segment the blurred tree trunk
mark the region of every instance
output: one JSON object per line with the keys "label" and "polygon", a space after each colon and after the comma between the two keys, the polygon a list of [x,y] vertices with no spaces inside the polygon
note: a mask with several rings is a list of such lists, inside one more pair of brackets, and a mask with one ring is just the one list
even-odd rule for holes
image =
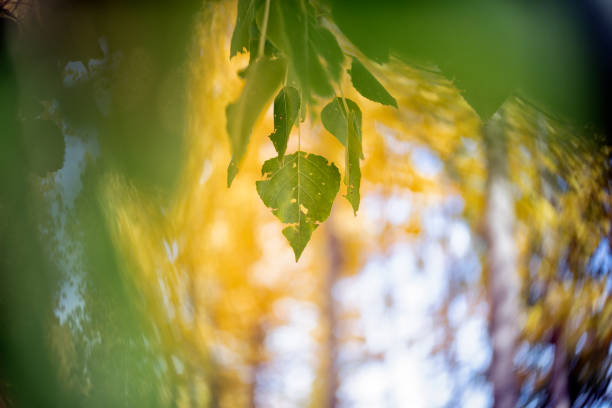
{"label": "blurred tree trunk", "polygon": [[554,354],[554,358],[550,376],[550,380],[551,408],[570,408],[571,404],[568,389],[568,377],[567,354],[560,328],[556,328],[554,332],[551,341],[555,349]]}
{"label": "blurred tree trunk", "polygon": [[249,402],[249,408],[257,408],[257,403],[258,379],[260,378],[263,367],[263,360],[262,358],[264,351],[265,331],[261,321],[254,327],[252,334],[248,337],[251,343],[251,355],[249,364],[250,366]]}
{"label": "blurred tree trunk", "polygon": [[486,236],[488,243],[487,261],[488,267],[487,285],[490,313],[489,328],[493,351],[493,356],[489,371],[489,378],[493,386],[495,408],[512,408],[516,406],[519,390],[514,368],[514,358],[520,330],[519,323],[520,308],[519,303],[520,284],[517,274],[516,246],[513,234],[514,216],[514,204],[511,191],[511,186],[508,179],[506,139],[502,121],[494,116],[483,128],[488,167],[486,223]]}
{"label": "blurred tree trunk", "polygon": [[44,253],[37,235],[40,227],[32,216],[36,211],[31,195],[31,175],[23,135],[21,123],[18,119],[19,95],[17,76],[10,51],[10,42],[15,40],[19,28],[13,18],[0,12],[0,215],[0,366],[2,373],[0,390],[7,395],[0,396],[0,405],[37,407],[42,406],[76,406],[69,396],[65,396],[56,375],[57,371],[49,351],[48,332],[50,310],[53,310],[53,300],[49,295],[51,287],[47,273],[52,268],[44,257]]}
{"label": "blurred tree trunk", "polygon": [[335,232],[332,220],[329,220],[326,226],[329,264],[324,283],[325,294],[324,305],[325,320],[327,325],[326,330],[327,337],[325,343],[324,364],[326,369],[324,373],[326,381],[325,384],[323,408],[336,408],[338,405],[337,395],[338,385],[338,369],[337,365],[338,345],[338,340],[336,335],[338,319],[335,301],[333,295],[333,290],[341,272],[343,260],[342,257],[342,251],[339,240]]}

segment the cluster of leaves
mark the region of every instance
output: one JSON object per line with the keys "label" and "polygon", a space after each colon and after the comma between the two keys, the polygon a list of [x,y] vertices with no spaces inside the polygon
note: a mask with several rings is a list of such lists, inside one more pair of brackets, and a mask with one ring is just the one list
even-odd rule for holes
{"label": "cluster of leaves", "polygon": [[362,157],[362,113],[356,102],[344,97],[340,87],[345,62],[350,56],[351,64],[347,71],[356,90],[367,99],[397,108],[397,102],[359,60],[343,51],[333,33],[326,27],[316,4],[303,0],[239,0],[236,24],[231,43],[230,58],[242,51],[250,52],[249,66],[241,73],[246,82],[240,97],[226,108],[227,127],[232,149],[232,158],[228,170],[228,187],[234,179],[245,154],[253,127],[257,119],[269,104],[274,96],[274,131],[270,136],[278,155],[266,161],[261,169],[265,180],[257,181],[257,190],[262,200],[284,224],[288,224],[283,233],[293,248],[297,261],[316,227],[329,216],[333,202],[340,186],[340,174],[336,166],[323,157],[301,151],[299,140],[297,152],[286,155],[288,141],[292,128],[306,117],[306,111],[317,107],[321,101],[331,98],[319,113],[324,127],[346,148],[344,183],[347,189],[345,195],[355,212],[359,209],[361,176],[360,161]]}

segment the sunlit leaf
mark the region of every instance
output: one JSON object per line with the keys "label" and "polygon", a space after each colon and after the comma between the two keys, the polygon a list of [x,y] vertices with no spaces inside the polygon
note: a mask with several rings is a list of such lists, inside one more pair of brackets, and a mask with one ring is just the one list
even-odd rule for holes
{"label": "sunlit leaf", "polygon": [[310,222],[303,216],[296,225],[291,225],[283,229],[283,234],[290,243],[294,251],[296,262],[298,261],[301,254],[308,243],[314,230],[319,225]]}
{"label": "sunlit leaf", "polygon": [[254,63],[247,73],[246,83],[238,100],[228,106],[226,110],[227,130],[230,139],[232,150],[232,161],[228,170],[228,186],[230,186],[236,174],[249,142],[251,132],[256,120],[268,105],[272,97],[280,86],[285,72],[286,64],[284,58],[271,59],[267,57],[263,57]]}
{"label": "sunlit leaf", "polygon": [[349,111],[350,112],[354,113],[357,127],[359,140],[361,141],[361,132],[362,114],[358,105],[353,101],[347,98],[343,99],[339,97],[333,100],[324,107],[321,112],[321,120],[325,128],[337,138],[343,146],[346,146],[347,136],[347,123],[348,118],[344,103],[345,101]]}
{"label": "sunlit leaf", "polygon": [[348,129],[346,151],[346,169],[344,182],[347,187],[347,192],[346,197],[351,204],[354,212],[356,213],[359,207],[360,201],[360,185],[361,179],[360,160],[362,147],[361,144],[361,132],[357,122],[357,117],[354,111],[350,111],[348,119]]}
{"label": "sunlit leaf", "polygon": [[333,163],[329,163],[324,157],[299,151],[287,156],[283,162],[275,158],[265,161],[262,170],[265,180],[257,181],[257,191],[262,200],[283,223],[290,224],[282,231],[294,250],[296,262],[310,239],[313,230],[322,222],[329,217],[333,201],[339,189],[340,179],[339,171]]}
{"label": "sunlit leaf", "polygon": [[349,72],[351,76],[352,82],[355,88],[362,95],[368,99],[386,105],[398,107],[396,100],[388,92],[383,86],[357,59],[353,59],[350,71]]}
{"label": "sunlit leaf", "polygon": [[297,118],[300,106],[300,100],[298,91],[292,87],[284,87],[279,93],[275,99],[274,104],[274,132],[270,136],[275,148],[278,153],[278,158],[282,160],[286,150],[289,135],[294,123]]}

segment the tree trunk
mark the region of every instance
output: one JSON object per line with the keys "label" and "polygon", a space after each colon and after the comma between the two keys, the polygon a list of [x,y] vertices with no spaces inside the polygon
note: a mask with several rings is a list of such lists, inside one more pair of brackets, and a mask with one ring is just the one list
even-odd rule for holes
{"label": "tree trunk", "polygon": [[551,408],[570,408],[571,404],[568,389],[568,377],[567,354],[561,333],[561,330],[557,328],[553,334],[552,339],[552,343],[555,347],[553,364],[551,369],[550,380]]}
{"label": "tree trunk", "polygon": [[258,380],[261,374],[262,367],[262,359],[265,337],[264,329],[261,322],[258,322],[254,328],[250,337],[251,344],[250,351],[251,354],[250,359],[250,373],[249,396],[249,408],[257,408]]}
{"label": "tree trunk", "polygon": [[336,307],[333,295],[333,290],[337,280],[340,275],[343,261],[342,258],[342,252],[338,238],[335,233],[333,225],[330,219],[326,226],[328,245],[329,266],[325,278],[325,291],[324,310],[327,327],[326,331],[327,335],[325,347],[325,354],[327,361],[324,362],[325,366],[325,379],[326,377],[323,408],[334,408],[338,406],[337,395],[338,385],[337,358],[338,344],[336,333],[338,320]]}
{"label": "tree trunk", "polygon": [[487,261],[488,265],[487,287],[490,311],[490,322],[489,327],[493,353],[489,374],[493,387],[495,408],[512,408],[516,406],[519,390],[514,368],[514,358],[520,330],[519,323],[520,308],[519,303],[520,284],[517,274],[516,248],[513,234],[514,216],[514,203],[508,178],[506,142],[502,121],[493,118],[483,127],[488,166],[486,224],[486,236],[488,243]]}

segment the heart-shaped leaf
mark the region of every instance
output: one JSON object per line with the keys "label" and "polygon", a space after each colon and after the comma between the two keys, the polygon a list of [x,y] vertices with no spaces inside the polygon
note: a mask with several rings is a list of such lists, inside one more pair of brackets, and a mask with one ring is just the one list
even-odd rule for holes
{"label": "heart-shaped leaf", "polygon": [[256,183],[258,193],[265,205],[285,224],[290,224],[282,231],[293,249],[297,261],[302,253],[314,230],[319,224],[329,217],[334,199],[339,189],[340,179],[339,171],[333,163],[329,163],[324,157],[299,151],[285,157],[284,161],[274,158],[266,161],[263,166],[262,173],[266,178]]}

